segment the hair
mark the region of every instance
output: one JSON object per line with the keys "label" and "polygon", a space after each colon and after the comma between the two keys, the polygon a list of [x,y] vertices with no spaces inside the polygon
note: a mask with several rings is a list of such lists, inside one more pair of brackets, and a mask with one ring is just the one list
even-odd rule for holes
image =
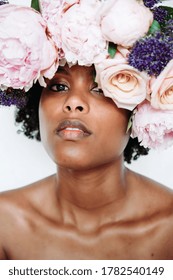
{"label": "hair", "polygon": [[[21,124],[21,129],[17,131],[25,133],[24,134],[24,135],[31,139],[35,139],[39,141],[41,140],[39,128],[39,116],[38,111],[40,98],[42,91],[43,88],[40,86],[38,82],[26,93],[26,101],[24,105],[21,106],[23,107],[18,106],[17,109],[15,117],[16,124]],[[149,149],[144,147],[140,145],[137,138],[132,139],[131,137],[130,137],[127,145],[124,151],[124,159],[127,163],[131,163],[132,160],[134,160],[138,159],[140,155],[147,155],[149,151]],[[20,92],[18,95],[19,99],[20,97]]]}

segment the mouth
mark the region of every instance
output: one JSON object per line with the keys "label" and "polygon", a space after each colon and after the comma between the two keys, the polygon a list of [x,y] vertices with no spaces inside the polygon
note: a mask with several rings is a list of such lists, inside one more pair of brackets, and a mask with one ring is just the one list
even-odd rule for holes
{"label": "mouth", "polygon": [[65,120],[61,122],[60,123],[56,129],[56,133],[57,135],[65,140],[78,140],[89,136],[93,133],[80,121],[76,120]]}

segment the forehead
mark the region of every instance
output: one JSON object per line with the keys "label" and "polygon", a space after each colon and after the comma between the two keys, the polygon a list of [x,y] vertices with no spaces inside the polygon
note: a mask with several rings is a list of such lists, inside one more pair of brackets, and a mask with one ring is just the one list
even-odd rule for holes
{"label": "forehead", "polygon": [[61,73],[67,75],[82,74],[80,75],[84,74],[90,76],[95,76],[96,73],[95,68],[92,64],[92,66],[83,66],[75,65],[71,66],[71,67],[66,64],[65,66],[59,66],[56,73]]}

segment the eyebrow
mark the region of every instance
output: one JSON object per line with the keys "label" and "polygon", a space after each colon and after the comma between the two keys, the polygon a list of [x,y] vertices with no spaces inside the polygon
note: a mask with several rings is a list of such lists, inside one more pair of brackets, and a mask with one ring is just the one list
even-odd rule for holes
{"label": "eyebrow", "polygon": [[64,68],[65,67],[59,66],[56,72],[57,73],[62,73],[68,75],[70,75],[69,71]]}

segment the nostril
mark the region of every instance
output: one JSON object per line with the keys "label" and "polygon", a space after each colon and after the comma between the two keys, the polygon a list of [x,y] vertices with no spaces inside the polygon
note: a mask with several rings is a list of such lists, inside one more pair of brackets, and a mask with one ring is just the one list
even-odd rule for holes
{"label": "nostril", "polygon": [[71,107],[70,106],[66,106],[67,110],[70,111],[71,111]]}
{"label": "nostril", "polygon": [[67,112],[72,112],[74,110],[74,111],[78,111],[82,112],[84,109],[84,107],[82,106],[75,106],[73,109],[73,105],[72,107],[68,105],[66,106],[65,107],[66,112],[69,111]]}
{"label": "nostril", "polygon": [[76,109],[80,111],[83,111],[83,107],[81,106],[77,106]]}

